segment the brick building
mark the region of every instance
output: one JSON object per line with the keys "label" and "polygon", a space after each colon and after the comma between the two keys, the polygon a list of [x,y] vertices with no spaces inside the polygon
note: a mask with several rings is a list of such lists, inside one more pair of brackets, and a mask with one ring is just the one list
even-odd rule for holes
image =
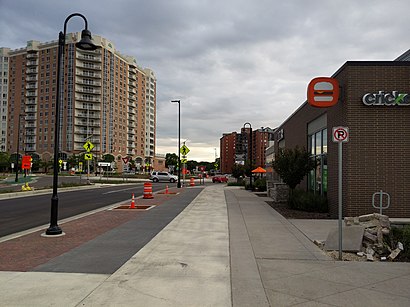
{"label": "brick building", "polygon": [[273,130],[269,127],[252,130],[252,143],[250,137],[251,128],[247,127],[242,127],[240,133],[235,132],[223,134],[223,136],[220,140],[220,168],[222,173],[232,173],[232,167],[236,164],[245,164],[245,161],[250,161],[250,151],[248,150],[249,146],[252,146],[252,164],[255,168],[259,166],[265,167],[266,157],[265,152],[273,139]]}
{"label": "brick building", "polygon": [[301,188],[314,191],[328,197],[331,215],[337,216],[338,200],[338,144],[332,141],[332,127],[343,126],[349,128],[349,142],[343,144],[343,216],[355,216],[379,211],[372,206],[372,194],[381,190],[390,194],[391,200],[390,207],[382,212],[391,217],[410,217],[410,190],[408,186],[410,179],[410,140],[408,136],[410,129],[410,62],[386,61],[368,61],[364,62],[347,62],[332,76],[339,81],[341,91],[339,101],[335,106],[327,108],[314,108],[305,102],[275,131],[275,153],[281,148],[292,148],[297,145],[305,147],[318,162],[316,169],[310,173],[300,185]]}

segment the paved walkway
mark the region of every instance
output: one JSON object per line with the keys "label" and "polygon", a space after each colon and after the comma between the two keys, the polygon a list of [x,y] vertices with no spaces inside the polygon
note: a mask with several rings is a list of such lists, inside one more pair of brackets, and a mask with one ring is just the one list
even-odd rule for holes
{"label": "paved walkway", "polygon": [[[0,272],[0,306],[410,306],[410,293],[407,288],[410,281],[410,263],[366,262],[341,262],[331,260],[302,232],[265,203],[264,199],[242,189],[220,185],[213,185],[205,188],[191,203],[148,243],[112,274],[97,274],[50,272]],[[324,233],[328,229],[314,230],[327,225],[313,222],[302,226],[310,233]],[[99,238],[102,245],[108,249],[113,247]]]}

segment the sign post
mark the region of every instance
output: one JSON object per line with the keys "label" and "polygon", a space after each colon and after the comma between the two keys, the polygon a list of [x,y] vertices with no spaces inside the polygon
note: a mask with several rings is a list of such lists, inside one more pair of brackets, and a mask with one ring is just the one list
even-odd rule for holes
{"label": "sign post", "polygon": [[342,163],[343,155],[342,157],[343,152],[342,145],[344,142],[348,142],[349,138],[349,129],[346,127],[333,127],[332,132],[332,136],[333,142],[338,142],[338,200],[338,214],[339,244],[339,260],[342,260],[342,216],[343,212],[342,207],[343,209],[342,200]]}
{"label": "sign post", "polygon": [[85,144],[83,146],[87,153],[85,155],[85,160],[87,160],[87,184],[91,184],[90,181],[90,160],[92,160],[92,154],[91,152],[94,147],[93,143],[89,140],[87,140]]}
{"label": "sign post", "polygon": [[185,145],[185,141],[182,147],[181,145],[180,152],[182,155],[181,163],[183,164],[182,171],[183,169],[183,185],[185,186],[186,169],[187,155],[190,151],[190,149]]}

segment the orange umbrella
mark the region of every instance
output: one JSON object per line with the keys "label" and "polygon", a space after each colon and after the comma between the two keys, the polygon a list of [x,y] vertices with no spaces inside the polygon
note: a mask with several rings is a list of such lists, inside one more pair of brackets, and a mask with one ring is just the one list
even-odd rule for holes
{"label": "orange umbrella", "polygon": [[252,169],[252,173],[266,173],[266,170],[261,167],[259,167],[253,170]]}

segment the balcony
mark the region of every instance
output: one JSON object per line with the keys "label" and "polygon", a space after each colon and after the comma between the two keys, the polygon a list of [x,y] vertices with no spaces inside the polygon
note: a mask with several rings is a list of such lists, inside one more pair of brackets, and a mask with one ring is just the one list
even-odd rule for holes
{"label": "balcony", "polygon": [[36,82],[37,80],[37,76],[27,76],[26,79],[27,82]]}
{"label": "balcony", "polygon": [[76,70],[76,75],[85,77],[90,78],[96,78],[101,79],[101,74],[99,73],[92,72],[88,71],[84,71],[79,69]]}
{"label": "balcony", "polygon": [[27,67],[32,66],[36,66],[38,65],[38,61],[36,60],[29,60],[31,61],[27,61],[26,64]]}
{"label": "balcony", "polygon": [[25,103],[27,105],[36,105],[37,103],[36,99],[34,98],[30,98],[26,100]]}
{"label": "balcony", "polygon": [[35,138],[31,136],[30,137],[26,137],[24,142],[25,142],[26,145],[31,144],[35,144]]}
{"label": "balcony", "polygon": [[76,117],[81,118],[97,119],[99,120],[101,118],[99,113],[97,114],[96,114],[93,112],[79,112],[75,114]]}
{"label": "balcony", "polygon": [[36,113],[37,111],[37,107],[35,107],[29,106],[31,107],[26,106],[25,111],[27,113]]}
{"label": "balcony", "polygon": [[36,132],[33,128],[33,130],[29,129],[31,130],[26,131],[25,134],[27,136],[36,136]]}
{"label": "balcony", "polygon": [[25,128],[36,128],[37,126],[35,122],[34,123],[32,122],[28,123],[25,123]]}
{"label": "balcony", "polygon": [[88,123],[87,120],[82,120],[76,119],[75,121],[75,125],[80,126],[96,127],[100,127],[100,122],[98,121],[88,120]]}
{"label": "balcony", "polygon": [[77,53],[77,59],[85,61],[94,62],[101,62],[102,60],[103,59],[99,56],[95,56],[91,54],[92,55],[88,54],[86,55],[79,53]]}
{"label": "balcony", "polygon": [[135,154],[135,150],[130,150],[128,149],[127,151],[127,155],[129,155],[133,156]]}
{"label": "balcony", "polygon": [[99,82],[95,81],[91,82],[87,80],[88,81],[84,81],[84,80],[80,78],[76,78],[76,83],[79,84],[87,86],[101,87],[101,82]]}
{"label": "balcony", "polygon": [[75,127],[74,132],[75,134],[86,135],[100,135],[100,131],[95,129],[96,130],[93,130],[89,129],[88,134],[86,129],[84,129]]}
{"label": "balcony", "polygon": [[38,54],[36,53],[27,53],[26,58],[29,59],[36,59],[38,58]]}
{"label": "balcony", "polygon": [[37,74],[37,69],[30,68],[26,70],[26,74]]}
{"label": "balcony", "polygon": [[37,91],[30,91],[26,92],[26,97],[36,97],[37,95]]}
{"label": "balcony", "polygon": [[75,96],[75,99],[78,101],[94,102],[98,102],[102,101],[100,99],[93,96],[91,97],[84,95],[80,96]]}
{"label": "balcony", "polygon": [[[28,121],[35,121],[37,117],[36,114],[28,114],[25,116],[25,120]],[[26,126],[27,128],[27,125]]]}
{"label": "balcony", "polygon": [[35,144],[30,144],[32,145],[26,145],[25,150],[27,151],[31,151],[29,152],[33,151],[36,151],[36,147]]}
{"label": "balcony", "polygon": [[[92,111],[101,111],[101,108],[99,104],[94,104],[90,105],[78,103],[76,104],[75,105],[75,109],[87,110]],[[85,113],[87,113],[86,111]]]}
{"label": "balcony", "polygon": [[85,63],[81,63],[83,64],[77,65],[77,67],[86,69],[95,70],[101,70],[101,65],[97,65]]}
{"label": "balcony", "polygon": [[91,94],[100,95],[101,93],[101,91],[96,89],[87,89],[76,87],[76,92],[78,92],[87,94]]}
{"label": "balcony", "polygon": [[37,83],[35,82],[36,83],[31,83],[27,84],[26,89],[28,90],[32,89],[36,89],[37,87]]}

